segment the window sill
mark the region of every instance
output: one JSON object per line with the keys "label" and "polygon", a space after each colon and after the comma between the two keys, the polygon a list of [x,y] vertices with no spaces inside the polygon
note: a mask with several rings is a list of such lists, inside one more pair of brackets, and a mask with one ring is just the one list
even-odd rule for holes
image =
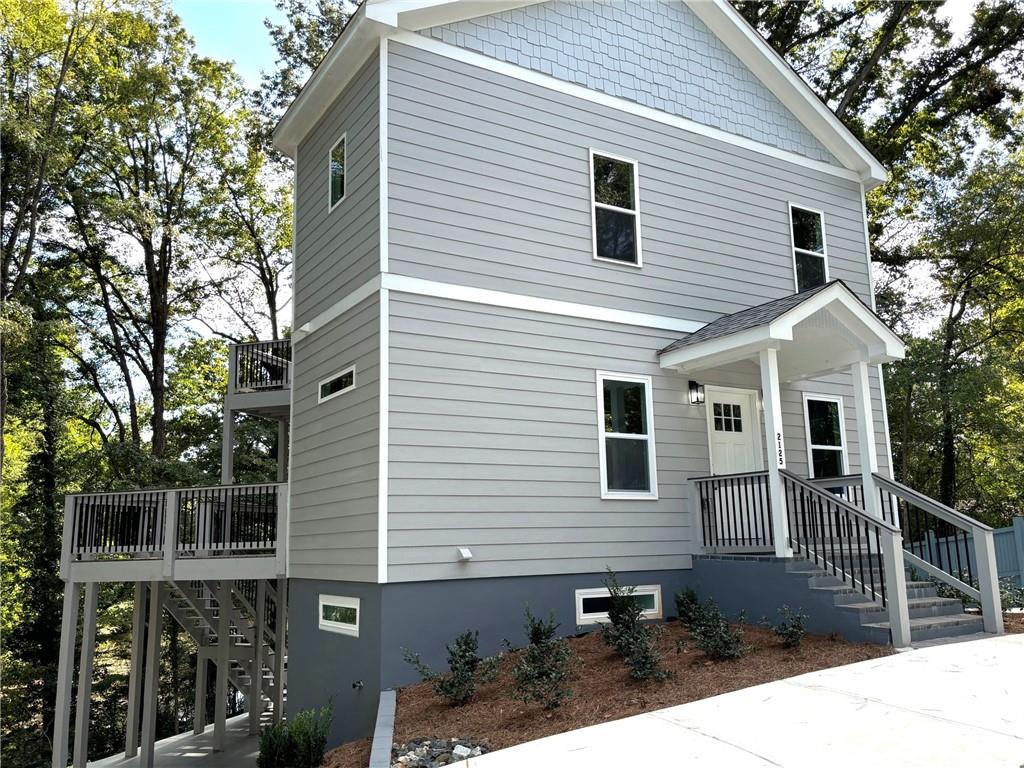
{"label": "window sill", "polygon": [[642,259],[636,263],[629,262],[597,256],[592,256],[593,261],[611,264],[638,269],[642,269]]}

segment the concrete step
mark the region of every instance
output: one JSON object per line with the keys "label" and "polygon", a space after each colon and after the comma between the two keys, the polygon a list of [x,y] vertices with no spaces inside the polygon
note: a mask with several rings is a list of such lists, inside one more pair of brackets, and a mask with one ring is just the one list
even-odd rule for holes
{"label": "concrete step", "polygon": [[[911,618],[910,625],[912,642],[965,635],[975,634],[983,631],[983,619],[979,616],[964,614],[955,615]],[[889,622],[881,622],[867,623],[863,626],[890,630]]]}
{"label": "concrete step", "polygon": [[[951,598],[930,597],[908,599],[908,612],[911,619],[931,617],[962,615],[963,610],[961,601]],[[861,601],[854,603],[841,604],[837,606],[840,610],[857,612],[861,615],[862,623],[870,623],[873,617],[887,615],[887,608],[883,607],[880,602],[866,601]]]}

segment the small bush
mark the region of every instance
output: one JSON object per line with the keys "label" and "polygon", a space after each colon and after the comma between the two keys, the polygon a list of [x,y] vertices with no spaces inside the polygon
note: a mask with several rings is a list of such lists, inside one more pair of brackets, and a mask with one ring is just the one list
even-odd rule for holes
{"label": "small bush", "polygon": [[[724,660],[740,658],[747,652],[748,648],[743,642],[743,630],[739,627],[733,629],[722,615],[714,600],[709,598],[702,606],[696,621],[690,630],[697,647],[712,660]],[[744,616],[741,612],[740,623],[744,622]]]}
{"label": "small bush", "polygon": [[1000,592],[1001,606],[1003,611],[1008,611],[1015,608],[1020,609],[1024,609],[1024,586],[1020,586],[1011,578],[1008,577],[1000,580]]}
{"label": "small bush", "polygon": [[620,640],[624,648],[622,652],[623,660],[630,670],[632,678],[639,681],[648,681],[653,680],[660,681],[668,679],[671,675],[670,671],[661,668],[662,655],[656,646],[655,642],[657,634],[663,627],[656,628],[641,626],[636,633]]}
{"label": "small bush", "polygon": [[309,709],[300,711],[290,720],[280,722],[261,730],[259,742],[258,768],[318,768],[322,765],[326,748],[328,731],[333,717],[333,709],[330,703],[318,709]]}
{"label": "small bush", "polygon": [[602,627],[602,637],[607,644],[615,648],[631,671],[633,678],[641,681],[666,679],[670,674],[660,668],[662,656],[655,646],[654,631],[641,623],[643,608],[636,596],[634,587],[623,587],[618,583],[616,574],[609,569],[604,585],[609,590],[609,623]]}
{"label": "small bush", "polygon": [[447,674],[435,673],[422,661],[419,654],[406,650],[403,657],[405,661],[413,666],[424,680],[432,683],[434,694],[443,699],[451,706],[460,706],[470,702],[478,685],[488,683],[496,677],[500,663],[500,656],[481,658],[478,654],[478,632],[468,630],[458,636],[447,646],[449,671]]}
{"label": "small bush", "polygon": [[674,598],[680,622],[689,629],[700,614],[701,605],[696,591],[689,587],[675,594]]}
{"label": "small bush", "polygon": [[782,620],[773,626],[766,616],[761,623],[772,629],[773,633],[780,639],[785,647],[790,648],[799,647],[806,632],[804,625],[809,616],[802,613],[800,608],[793,612],[787,604],[777,610]]}
{"label": "small bush", "polygon": [[567,641],[556,636],[558,625],[552,614],[547,621],[534,617],[527,606],[525,613],[526,620],[525,628],[529,643],[513,669],[513,698],[527,704],[540,703],[547,709],[557,708],[564,700],[572,696],[572,691],[568,684],[573,668],[573,656]]}

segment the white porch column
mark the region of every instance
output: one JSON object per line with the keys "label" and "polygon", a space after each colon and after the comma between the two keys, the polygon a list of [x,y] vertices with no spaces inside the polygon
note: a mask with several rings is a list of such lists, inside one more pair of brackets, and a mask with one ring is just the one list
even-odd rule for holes
{"label": "white porch column", "polygon": [[287,579],[283,577],[278,577],[276,583],[275,628],[275,667],[274,672],[275,684],[273,705],[274,709],[273,717],[275,723],[281,722],[283,716],[285,681],[286,635],[287,609]]}
{"label": "white porch column", "polygon": [[765,349],[760,352],[759,356],[766,437],[766,460],[769,484],[769,496],[771,508],[775,553],[779,557],[792,557],[792,551],[789,542],[788,519],[782,482],[779,470],[786,468],[786,464],[777,354],[776,349]]}
{"label": "white porch column", "polygon": [[154,764],[154,749],[156,733],[157,707],[158,703],[160,643],[162,631],[162,590],[160,582],[150,582],[148,621],[148,627],[146,639],[146,651],[141,743],[141,753],[139,757],[140,768],[152,768]]}
{"label": "white porch column", "polygon": [[85,597],[83,609],[82,636],[79,665],[74,749],[73,754],[73,768],[86,768],[88,760],[88,748],[93,667],[97,618],[97,606],[98,584],[94,582],[87,582],[85,589]]}
{"label": "white porch column", "polygon": [[[234,413],[226,399],[223,415],[222,438],[222,463],[221,484],[226,485],[232,485],[234,476],[233,462],[234,454]],[[233,383],[233,377],[229,382],[229,388]],[[233,372],[233,364],[231,367]]]}
{"label": "white porch column", "polygon": [[228,672],[230,645],[230,627],[229,623],[231,602],[229,581],[221,580],[218,585],[217,595],[218,609],[216,680],[213,747],[215,751],[223,751],[225,743],[226,723],[226,699],[228,687]]}
{"label": "white porch column", "polygon": [[194,709],[194,724],[193,733],[197,735],[202,734],[205,729],[206,721],[206,699],[207,673],[209,660],[205,637],[200,642],[197,652]]}
{"label": "white porch column", "polygon": [[249,695],[249,732],[252,736],[258,733],[263,707],[262,691],[263,643],[265,624],[266,581],[258,578],[257,583],[255,612],[256,611],[254,631],[252,673],[251,685]]}
{"label": "white porch column", "polygon": [[81,590],[81,583],[70,581],[65,584],[63,604],[54,719],[53,736],[52,768],[66,768],[69,748],[69,732],[72,692],[72,677],[74,669],[74,655],[77,632],[78,606]]}
{"label": "white porch column", "polygon": [[132,638],[129,675],[128,706],[126,721],[125,752],[126,759],[134,757],[138,752],[139,730],[139,707],[143,677],[142,672],[144,643],[146,583],[136,581],[134,598],[132,628]]}
{"label": "white porch column", "polygon": [[[853,381],[859,448],[859,454],[865,510],[870,514],[878,518],[883,517],[879,498],[873,475],[878,469],[873,412],[871,401],[868,365],[864,361],[852,364],[850,370]],[[892,521],[897,526],[899,521]]]}

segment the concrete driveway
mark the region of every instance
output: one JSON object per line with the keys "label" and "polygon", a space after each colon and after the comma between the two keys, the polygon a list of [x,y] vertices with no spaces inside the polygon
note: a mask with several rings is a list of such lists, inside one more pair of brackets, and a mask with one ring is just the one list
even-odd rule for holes
{"label": "concrete driveway", "polygon": [[892,656],[808,674],[562,734],[506,749],[470,761],[471,768],[507,768],[527,766],[566,768],[715,765],[742,768],[757,766],[846,766],[995,767],[1024,768],[1024,635],[1008,635],[908,651]]}

